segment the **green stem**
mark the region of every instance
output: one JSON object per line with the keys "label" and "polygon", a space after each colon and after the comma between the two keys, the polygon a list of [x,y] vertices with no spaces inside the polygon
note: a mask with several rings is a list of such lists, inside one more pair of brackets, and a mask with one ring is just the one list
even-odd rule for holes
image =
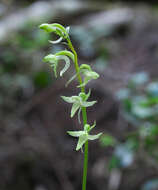
{"label": "green stem", "polygon": [[[84,157],[83,172],[82,190],[86,190],[87,176],[88,160],[88,139],[84,146]],[[78,73],[77,75],[79,84],[81,85],[83,84],[81,76],[79,72],[79,68],[77,54],[74,48],[70,39],[68,37],[67,42],[68,40],[68,45],[72,52],[73,52],[75,59],[75,63],[74,61],[76,73]],[[82,113],[83,123],[84,125],[87,124],[87,116],[86,107],[82,107]],[[85,87],[81,87],[81,92],[84,92],[85,94]]]}
{"label": "green stem", "polygon": [[84,161],[83,174],[82,189],[82,190],[86,190],[87,176],[88,161],[88,140],[87,140],[84,146]]}

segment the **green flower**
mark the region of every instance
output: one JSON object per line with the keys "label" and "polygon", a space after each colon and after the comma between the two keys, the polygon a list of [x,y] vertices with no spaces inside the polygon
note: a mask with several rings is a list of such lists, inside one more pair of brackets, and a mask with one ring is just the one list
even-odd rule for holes
{"label": "green flower", "polygon": [[43,61],[45,62],[49,62],[51,67],[53,67],[54,73],[56,78],[57,76],[57,69],[58,63],[60,60],[64,60],[65,61],[65,65],[63,69],[60,72],[60,76],[61,76],[67,71],[70,66],[70,58],[71,58],[73,62],[74,60],[74,56],[72,52],[65,50],[63,51],[61,51],[55,54],[50,54],[44,57]]}
{"label": "green flower", "polygon": [[88,124],[87,123],[84,127],[84,130],[82,131],[70,131],[66,132],[71,136],[76,137],[78,137],[78,142],[76,147],[76,151],[79,151],[77,150],[82,149],[82,147],[86,142],[88,140],[95,140],[99,138],[102,134],[103,133],[100,133],[96,135],[89,135],[90,130],[94,128],[96,124],[95,122],[93,126],[91,126]]}
{"label": "green flower", "polygon": [[79,95],[77,96],[73,96],[69,97],[61,96],[63,100],[69,103],[72,103],[73,104],[71,110],[71,117],[73,117],[78,110],[78,118],[80,122],[80,114],[82,107],[89,107],[94,105],[97,101],[89,101],[88,103],[87,99],[89,98],[91,92],[89,90],[88,94],[82,93],[84,92],[79,93]]}
{"label": "green flower", "polygon": [[59,24],[55,23],[51,24],[46,23],[42,24],[39,26],[39,28],[44,30],[45,32],[52,33],[52,32],[59,36],[59,39],[58,39],[54,41],[48,41],[51,43],[55,44],[60,43],[63,39],[67,39],[69,37],[69,33],[70,27],[66,27],[66,28]]}
{"label": "green flower", "polygon": [[[83,78],[83,82],[82,84],[77,86],[79,89],[79,87],[83,87],[90,81],[94,79],[97,79],[99,76],[99,74],[95,72],[91,69],[90,65],[84,64],[82,64],[79,69],[79,73],[81,73],[84,79]],[[77,74],[76,74],[67,82],[66,86],[73,80],[77,77]]]}

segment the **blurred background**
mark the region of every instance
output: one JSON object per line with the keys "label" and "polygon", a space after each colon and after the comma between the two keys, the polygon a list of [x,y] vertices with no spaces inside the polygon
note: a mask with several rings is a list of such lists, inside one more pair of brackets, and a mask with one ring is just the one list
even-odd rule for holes
{"label": "blurred background", "polygon": [[0,7],[0,190],[77,190],[81,190],[83,153],[75,151],[77,140],[67,135],[66,130],[77,130],[81,128],[76,117],[71,120],[69,116],[71,106],[61,100],[60,95],[70,96],[78,93],[75,80],[65,89],[65,84],[74,72],[73,66],[62,78],[55,79],[53,72],[47,64],[41,60],[45,55],[65,49],[64,45],[52,45],[47,41],[53,37],[38,29],[38,24],[58,22],[65,26],[71,26],[70,34],[74,45],[77,50],[80,64],[90,64],[94,70],[100,74],[100,79],[88,83],[87,90],[92,88],[91,100],[97,100],[98,104],[88,109],[88,121],[91,125],[96,119],[97,125],[93,133],[103,132],[104,134],[99,141],[90,142],[89,149],[88,189],[95,190],[158,190],[158,3],[153,0],[124,0],[120,1],[114,0],[47,0],[43,1],[35,0],[0,0]]}

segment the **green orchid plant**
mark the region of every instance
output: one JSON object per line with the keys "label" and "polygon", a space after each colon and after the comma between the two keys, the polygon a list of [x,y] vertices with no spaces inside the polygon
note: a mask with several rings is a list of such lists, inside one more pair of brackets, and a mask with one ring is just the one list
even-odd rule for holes
{"label": "green orchid plant", "polygon": [[81,90],[78,96],[70,96],[72,97],[61,96],[61,97],[65,102],[73,104],[72,105],[71,112],[70,117],[71,115],[71,119],[78,111],[78,120],[81,125],[81,122],[80,115],[82,111],[83,129],[82,131],[68,131],[69,136],[78,137],[78,142],[76,147],[76,151],[80,150],[81,148],[81,151],[84,145],[84,154],[83,175],[82,190],[86,190],[87,177],[88,155],[88,141],[91,140],[95,140],[99,138],[102,134],[103,133],[100,133],[96,135],[91,135],[89,134],[92,129],[96,126],[96,121],[91,127],[87,122],[87,113],[86,108],[94,105],[97,101],[88,101],[89,96],[90,98],[91,91],[90,91],[86,94],[85,86],[92,80],[97,79],[100,75],[91,69],[90,65],[85,64],[81,64],[79,67],[77,54],[73,46],[69,35],[70,27],[65,27],[57,23],[49,24],[45,23],[40,25],[39,28],[44,30],[45,32],[50,33],[55,33],[55,34],[60,37],[56,40],[54,41],[49,41],[50,43],[55,44],[59,43],[63,41],[67,46],[69,50],[66,50],[60,51],[54,54],[50,54],[44,57],[43,61],[49,63],[50,67],[52,67],[54,72],[55,77],[57,77],[58,76],[57,71],[59,63],[60,65],[61,60],[65,62],[65,64],[59,74],[61,78],[65,72],[69,69],[71,62],[73,62],[75,67],[76,74],[72,76],[66,84],[66,86],[76,78],[78,79],[79,85],[76,87],[81,89]]}

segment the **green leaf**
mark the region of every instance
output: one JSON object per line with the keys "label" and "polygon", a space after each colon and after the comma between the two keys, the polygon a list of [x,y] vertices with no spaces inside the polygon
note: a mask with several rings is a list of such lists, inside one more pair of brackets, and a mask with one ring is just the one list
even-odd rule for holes
{"label": "green leaf", "polygon": [[86,134],[82,134],[84,135],[80,135],[79,138],[77,145],[76,150],[77,151],[82,148],[82,147],[88,139],[88,135]]}
{"label": "green leaf", "polygon": [[67,132],[70,136],[77,137],[81,136],[81,135],[85,134],[85,131],[67,131]]}
{"label": "green leaf", "polygon": [[95,140],[99,138],[101,138],[99,137],[103,134],[101,133],[100,133],[96,135],[88,135],[88,140]]}
{"label": "green leaf", "polygon": [[81,106],[77,103],[75,103],[72,105],[71,114],[71,118],[72,118],[80,107]]}

